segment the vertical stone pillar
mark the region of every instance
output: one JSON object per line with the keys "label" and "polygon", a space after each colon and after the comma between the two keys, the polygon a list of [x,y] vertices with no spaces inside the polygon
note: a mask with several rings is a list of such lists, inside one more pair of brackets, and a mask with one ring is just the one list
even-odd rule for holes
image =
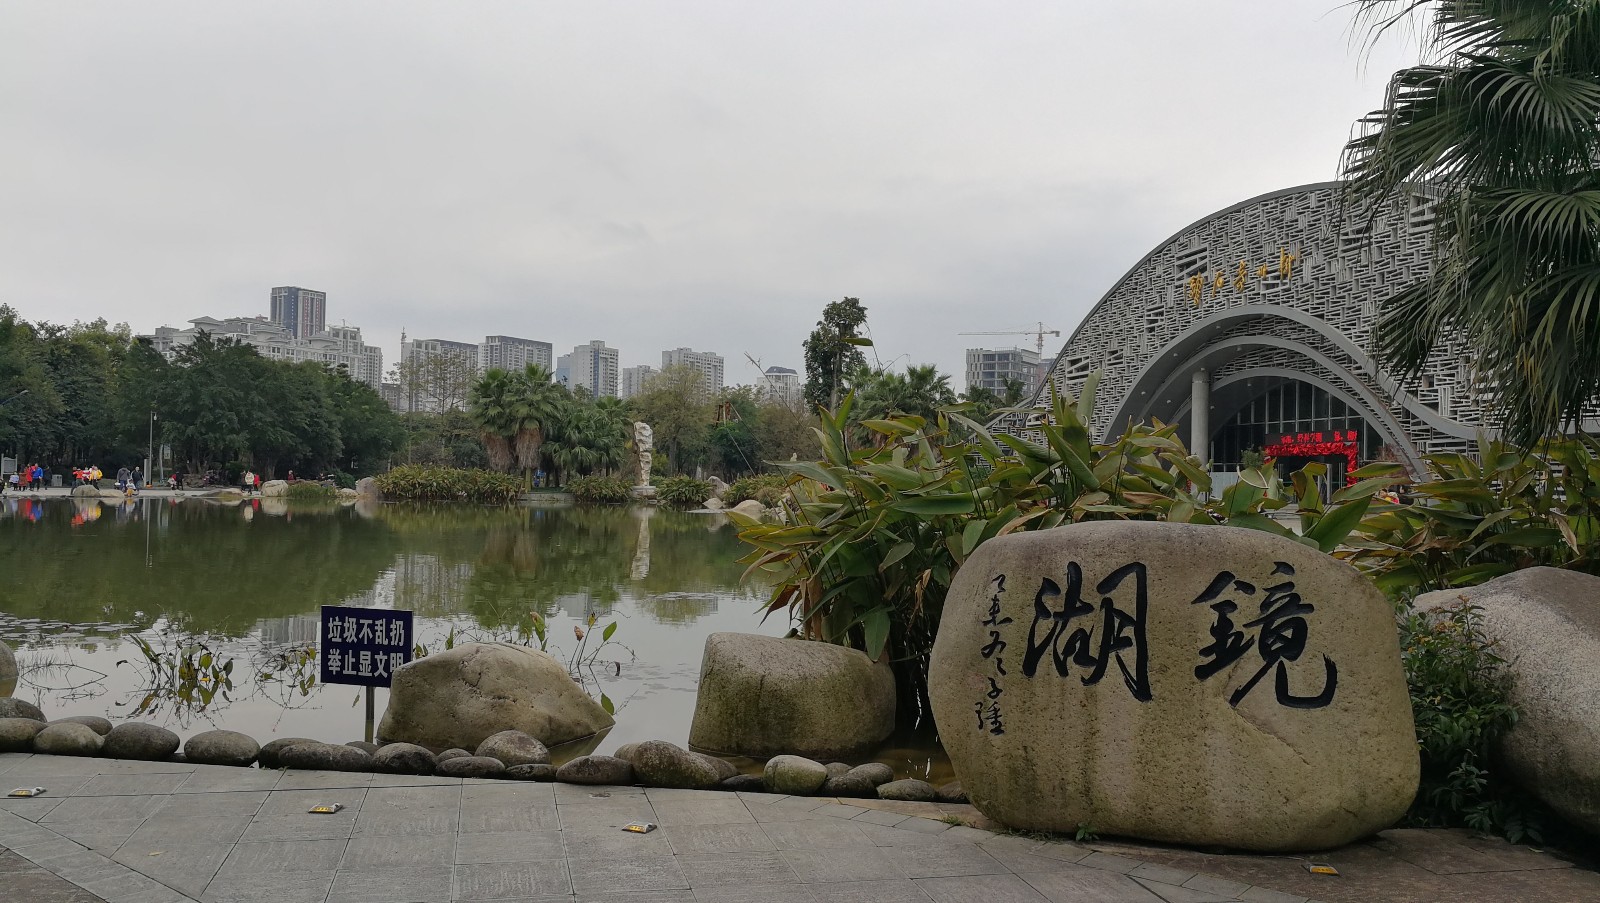
{"label": "vertical stone pillar", "polygon": [[1193,373],[1191,379],[1191,412],[1189,449],[1191,454],[1199,458],[1202,465],[1210,465],[1209,449],[1210,435],[1209,373],[1204,368]]}

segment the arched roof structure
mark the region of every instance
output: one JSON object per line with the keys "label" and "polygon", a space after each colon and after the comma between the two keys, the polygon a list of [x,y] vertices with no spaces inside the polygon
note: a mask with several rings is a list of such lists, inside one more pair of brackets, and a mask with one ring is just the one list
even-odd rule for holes
{"label": "arched roof structure", "polygon": [[[1183,228],[1138,261],[1094,306],[1054,359],[1040,395],[1053,388],[1077,396],[1091,372],[1102,373],[1091,426],[1100,441],[1137,420],[1188,421],[1192,378],[1201,371],[1209,387],[1209,424],[1222,424],[1269,379],[1288,378],[1314,386],[1359,412],[1394,456],[1418,471],[1422,453],[1466,449],[1484,427],[1481,404],[1464,347],[1447,337],[1418,376],[1404,381],[1381,367],[1368,351],[1378,313],[1385,300],[1427,274],[1434,212],[1432,198],[1420,190],[1368,222],[1345,216],[1341,183],[1329,182],[1275,191],[1226,208]],[[1002,430],[1026,429],[1016,414],[995,424]]]}

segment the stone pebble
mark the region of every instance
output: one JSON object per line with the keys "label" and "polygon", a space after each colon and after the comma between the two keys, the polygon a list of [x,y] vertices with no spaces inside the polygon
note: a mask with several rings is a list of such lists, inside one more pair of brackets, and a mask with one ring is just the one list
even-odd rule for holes
{"label": "stone pebble", "polygon": [[261,746],[252,738],[239,732],[224,730],[212,730],[195,735],[185,743],[183,751],[188,761],[196,763],[242,767],[246,767],[256,762]]}
{"label": "stone pebble", "polygon": [[37,706],[20,699],[12,697],[0,698],[0,718],[27,718],[42,722],[47,721],[42,711]]}
{"label": "stone pebble", "polygon": [[816,794],[829,778],[827,767],[818,762],[801,756],[781,755],[771,758],[766,764],[763,776],[768,787],[777,793],[802,796]]}
{"label": "stone pebble", "polygon": [[0,752],[31,752],[34,737],[48,726],[43,721],[30,718],[6,717],[0,719]]}
{"label": "stone pebble", "polygon": [[181,740],[177,734],[160,726],[139,722],[124,722],[113,726],[105,736],[101,754],[112,758],[151,761],[166,761],[180,748]]}
{"label": "stone pebble", "polygon": [[46,754],[80,756],[94,756],[99,754],[104,744],[104,738],[88,726],[74,722],[49,723],[33,737],[33,752]]}

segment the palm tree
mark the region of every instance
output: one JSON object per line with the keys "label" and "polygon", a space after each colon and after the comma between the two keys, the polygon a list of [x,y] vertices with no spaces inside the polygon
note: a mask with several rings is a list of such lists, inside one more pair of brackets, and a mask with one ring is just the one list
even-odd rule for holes
{"label": "palm tree", "polygon": [[519,410],[523,393],[520,375],[514,375],[501,368],[492,368],[470,387],[468,411],[484,442],[491,468],[503,472],[509,472],[513,459],[512,442],[518,431],[520,422]]}
{"label": "palm tree", "polygon": [[1592,0],[1449,0],[1429,5],[1409,0],[1358,0],[1359,19],[1376,37],[1427,5],[1432,27],[1420,29],[1430,61],[1392,76],[1384,107],[1362,120],[1362,131],[1346,147],[1343,166],[1353,210],[1365,216],[1416,191],[1418,182],[1439,197],[1432,232],[1435,262],[1429,278],[1395,296],[1380,314],[1377,349],[1381,359],[1403,373],[1417,373],[1447,331],[1458,332],[1469,345],[1492,395],[1494,414],[1508,439],[1526,445],[1580,421],[1581,409],[1600,392],[1600,99],[1600,4]]}
{"label": "palm tree", "polygon": [[588,403],[576,402],[571,405],[544,449],[556,470],[563,474],[587,475],[598,472],[607,473],[620,467],[624,461],[629,429],[629,423],[625,406],[620,399],[604,397]]}
{"label": "palm tree", "polygon": [[546,434],[555,427],[567,407],[569,397],[563,387],[554,383],[550,371],[538,364],[528,364],[519,376],[522,393],[516,408],[516,429],[514,433],[514,447],[517,463],[529,477],[540,462],[540,449]]}

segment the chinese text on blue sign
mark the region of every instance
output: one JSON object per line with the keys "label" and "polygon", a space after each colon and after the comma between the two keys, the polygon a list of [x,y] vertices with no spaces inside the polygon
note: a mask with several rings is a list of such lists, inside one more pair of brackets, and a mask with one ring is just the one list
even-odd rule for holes
{"label": "chinese text on blue sign", "polygon": [[321,647],[320,682],[388,687],[395,670],[412,659],[413,633],[413,612],[337,606],[321,606]]}

